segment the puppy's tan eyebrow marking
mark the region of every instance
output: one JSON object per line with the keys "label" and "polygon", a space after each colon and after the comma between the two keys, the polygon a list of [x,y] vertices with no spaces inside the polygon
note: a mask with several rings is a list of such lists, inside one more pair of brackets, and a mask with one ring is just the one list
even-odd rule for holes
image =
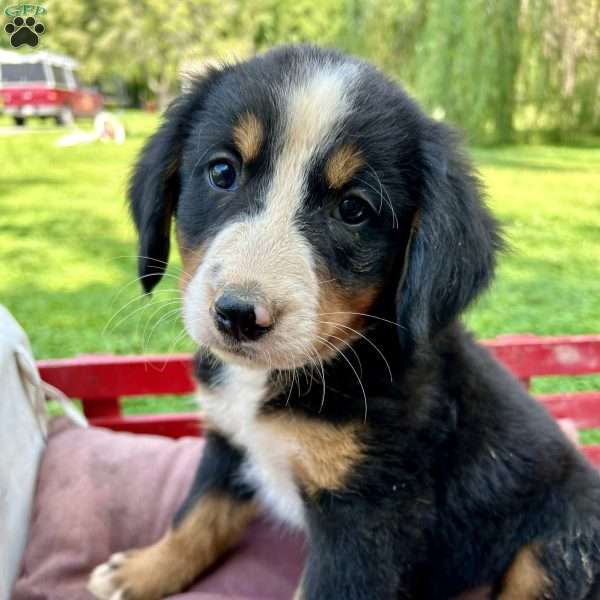
{"label": "puppy's tan eyebrow marking", "polygon": [[246,163],[256,159],[264,141],[264,128],[261,122],[255,114],[249,112],[241,114],[233,130],[233,140],[239,151],[242,158]]}
{"label": "puppy's tan eyebrow marking", "polygon": [[328,159],[325,166],[325,175],[328,185],[334,189],[339,189],[349,182],[356,173],[364,164],[364,160],[361,151],[354,145],[349,144],[338,147]]}

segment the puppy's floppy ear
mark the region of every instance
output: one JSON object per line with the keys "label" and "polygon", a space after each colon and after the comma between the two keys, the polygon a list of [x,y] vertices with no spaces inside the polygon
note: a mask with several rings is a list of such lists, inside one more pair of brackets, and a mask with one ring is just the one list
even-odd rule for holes
{"label": "puppy's floppy ear", "polygon": [[158,284],[166,268],[169,255],[171,219],[174,213],[181,188],[180,171],[183,147],[193,125],[193,118],[202,108],[209,89],[222,71],[213,70],[201,78],[194,81],[190,90],[175,100],[165,112],[163,122],[159,129],[146,143],[134,168],[128,191],[131,213],[139,234],[138,270],[144,291],[148,294]]}
{"label": "puppy's floppy ear", "polygon": [[396,294],[397,320],[400,326],[401,341],[409,348],[429,339],[454,320],[487,285],[493,276],[496,251],[502,246],[498,225],[483,202],[480,185],[468,161],[461,155],[455,134],[444,125],[430,122],[421,145],[421,154],[423,167],[422,192],[405,258],[405,271]]}

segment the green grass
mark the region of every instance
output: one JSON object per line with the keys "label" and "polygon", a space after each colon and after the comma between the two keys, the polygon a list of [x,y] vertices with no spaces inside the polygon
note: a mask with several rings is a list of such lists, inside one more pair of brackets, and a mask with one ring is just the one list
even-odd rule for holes
{"label": "green grass", "polygon": [[600,444],[600,429],[592,429],[590,430],[581,430],[579,433],[580,440],[582,444]]}
{"label": "green grass", "polygon": [[[152,332],[154,321],[148,318],[163,304],[159,300],[177,298],[167,290],[177,288],[169,276],[152,302],[139,298],[140,290],[136,280],[136,243],[125,205],[125,187],[133,158],[158,121],[155,116],[133,113],[124,118],[129,138],[122,146],[100,143],[64,148],[55,147],[54,143],[65,131],[46,131],[1,138],[0,157],[3,173],[0,183],[0,212],[4,222],[0,230],[0,296],[29,332],[36,354],[41,358],[96,352],[137,353],[184,349],[185,345],[172,345],[177,323],[164,322]],[[111,317],[129,301],[134,301],[111,322]],[[171,275],[178,270],[175,263]]]}
{"label": "green grass", "polygon": [[[36,355],[41,358],[103,352],[128,353],[186,351],[191,349],[177,314],[177,258],[151,301],[141,298],[136,278],[135,241],[124,201],[125,184],[133,159],[146,137],[155,129],[158,117],[130,111],[122,116],[128,135],[125,145],[99,144],[66,148],[54,147],[55,140],[66,132],[34,124],[35,132],[0,138],[0,300],[13,312],[29,333]],[[472,150],[488,191],[490,205],[505,227],[510,249],[501,257],[497,280],[491,289],[470,311],[466,320],[480,338],[522,332],[549,335],[600,332],[600,148],[521,146]],[[534,381],[535,392],[600,388],[600,377],[547,378]],[[149,398],[127,403],[129,411],[189,409],[189,399],[178,400]],[[9,124],[6,119],[0,119],[0,128]]]}
{"label": "green grass", "polygon": [[[125,205],[126,183],[133,159],[147,136],[157,127],[158,116],[129,111],[122,117],[127,131],[127,141],[121,146],[100,143],[66,148],[55,147],[56,140],[67,132],[32,120],[32,132],[0,137],[0,162],[2,169],[0,180],[0,299],[13,313],[29,334],[37,358],[68,356],[90,353],[136,353],[186,351],[191,349],[176,313],[168,312],[176,307],[178,259],[174,258],[169,274],[152,300],[142,298],[136,276],[136,243]],[[129,399],[126,403],[127,412],[191,410],[190,398],[150,398]],[[92,124],[84,121],[78,125],[87,129]],[[0,127],[11,124],[5,119],[0,121]]]}

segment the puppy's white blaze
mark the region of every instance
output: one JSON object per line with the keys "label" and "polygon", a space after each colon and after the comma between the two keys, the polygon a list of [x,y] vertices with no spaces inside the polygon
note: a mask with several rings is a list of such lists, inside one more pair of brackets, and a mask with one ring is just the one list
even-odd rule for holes
{"label": "puppy's white blaze", "polygon": [[299,211],[305,192],[306,180],[311,161],[325,149],[328,143],[335,137],[352,107],[353,80],[358,76],[359,66],[355,64],[349,63],[341,67],[328,64],[317,66],[312,73],[308,70],[279,91],[285,104],[285,117],[283,125],[281,151],[275,159],[273,180],[267,194],[267,203],[264,215],[269,219],[269,224],[280,227],[288,225]]}

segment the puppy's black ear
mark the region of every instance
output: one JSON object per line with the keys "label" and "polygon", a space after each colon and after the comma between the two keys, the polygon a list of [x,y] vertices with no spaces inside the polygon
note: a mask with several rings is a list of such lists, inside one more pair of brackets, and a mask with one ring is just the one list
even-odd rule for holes
{"label": "puppy's black ear", "polygon": [[200,79],[192,82],[191,89],[173,102],[165,113],[163,122],[159,129],[146,143],[134,168],[128,191],[131,213],[139,235],[138,269],[144,292],[149,293],[157,285],[166,269],[169,255],[171,220],[175,210],[181,187],[180,174],[183,147],[193,125],[193,119],[201,110],[210,87],[221,72],[215,70]]}
{"label": "puppy's black ear", "polygon": [[421,153],[423,168],[422,193],[413,226],[411,241],[405,257],[405,271],[396,295],[397,319],[400,326],[400,337],[407,347],[412,347],[431,338],[456,318],[487,285],[493,276],[496,251],[502,246],[498,225],[483,202],[480,184],[467,159],[461,155],[455,134],[443,124],[430,123],[421,146]]}

